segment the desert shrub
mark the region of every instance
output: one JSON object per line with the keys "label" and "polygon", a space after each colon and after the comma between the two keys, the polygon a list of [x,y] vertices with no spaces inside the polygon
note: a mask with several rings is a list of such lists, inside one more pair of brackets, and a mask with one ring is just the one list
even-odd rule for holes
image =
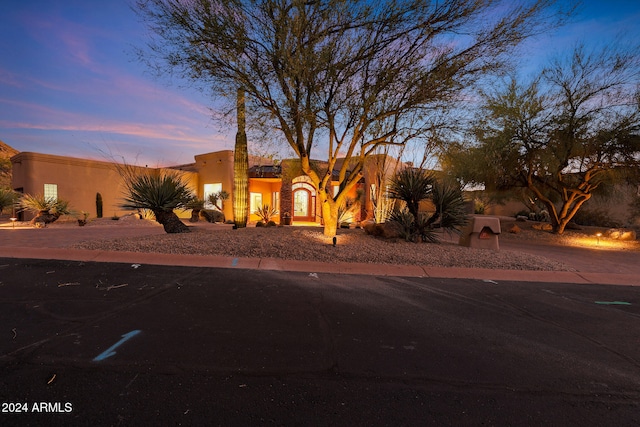
{"label": "desert shrub", "polygon": [[204,209],[200,211],[200,215],[206,220],[211,223],[221,222],[221,223],[225,222],[225,218],[224,213],[220,211],[215,209]]}
{"label": "desert shrub", "polygon": [[592,226],[612,228],[617,228],[623,225],[610,217],[609,213],[602,209],[580,209],[573,218],[573,222],[579,225],[586,226]]}
{"label": "desert shrub", "polygon": [[640,196],[635,196],[629,205],[630,214],[628,219],[630,223],[632,223],[637,220],[640,216]]}
{"label": "desert shrub", "polygon": [[547,211],[543,209],[538,211],[524,210],[518,211],[515,215],[515,217],[525,217],[532,221],[543,222],[549,222],[549,215]]}
{"label": "desert shrub", "polygon": [[412,241],[414,237],[414,217],[405,206],[403,209],[398,209],[393,211],[389,217],[389,221],[395,223],[396,227],[397,226],[400,237],[405,239],[407,241]]}

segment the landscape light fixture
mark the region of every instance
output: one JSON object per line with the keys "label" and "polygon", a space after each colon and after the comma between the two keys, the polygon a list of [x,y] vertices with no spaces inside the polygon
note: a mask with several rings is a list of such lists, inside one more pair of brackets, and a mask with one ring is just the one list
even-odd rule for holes
{"label": "landscape light fixture", "polygon": [[597,245],[601,244],[600,243],[600,238],[602,235],[601,231],[600,233],[599,231],[597,234],[596,232],[597,241]]}
{"label": "landscape light fixture", "polygon": [[15,217],[11,217],[10,220],[12,223],[12,228],[15,228],[15,223],[17,220],[17,218]]}

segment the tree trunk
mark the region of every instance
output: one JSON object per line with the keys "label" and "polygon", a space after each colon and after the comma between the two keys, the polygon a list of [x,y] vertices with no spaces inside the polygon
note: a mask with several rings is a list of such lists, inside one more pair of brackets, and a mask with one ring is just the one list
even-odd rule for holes
{"label": "tree trunk", "polygon": [[190,222],[199,222],[199,218],[201,210],[199,209],[192,209],[191,218],[190,217]]}
{"label": "tree trunk", "polygon": [[249,195],[248,180],[248,157],[247,138],[245,130],[246,115],[245,108],[245,97],[243,89],[238,89],[237,94],[237,121],[238,128],[234,151],[234,174],[233,205],[234,219],[235,225],[239,228],[246,227],[248,216]]}
{"label": "tree trunk", "polygon": [[55,222],[60,216],[59,214],[53,214],[48,211],[40,211],[37,216],[33,218],[30,222],[33,225],[37,223],[41,223],[48,224]]}
{"label": "tree trunk", "polygon": [[154,211],[156,221],[162,225],[166,233],[181,233],[190,232],[189,228],[183,223],[173,211]]}
{"label": "tree trunk", "polygon": [[323,196],[319,191],[319,195],[321,198],[321,203],[322,213],[324,225],[324,231],[323,233],[325,236],[332,237],[336,235],[338,224],[338,206],[335,201],[331,200],[325,195]]}

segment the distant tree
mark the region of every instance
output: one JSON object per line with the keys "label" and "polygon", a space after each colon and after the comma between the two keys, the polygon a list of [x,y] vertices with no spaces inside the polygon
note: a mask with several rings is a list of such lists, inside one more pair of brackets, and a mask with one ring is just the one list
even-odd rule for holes
{"label": "distant tree", "polygon": [[[560,22],[565,15],[553,11],[554,0],[521,1],[445,0],[434,2],[427,0],[316,0],[137,0],[137,10],[155,36],[142,56],[163,75],[168,71],[192,79],[225,99],[235,98],[236,88],[243,87],[257,119],[278,130],[300,161],[302,170],[310,179],[317,192],[327,235],[334,235],[337,227],[338,209],[361,178],[365,158],[383,145],[400,144],[424,132],[425,118],[456,98],[482,75],[503,65],[516,45],[529,36],[548,30]],[[326,150],[327,169],[319,172],[311,166],[312,154],[319,145]],[[333,196],[330,186],[335,167],[340,191]],[[337,161],[342,157],[348,158],[338,168]]]}
{"label": "distant tree", "polygon": [[524,187],[530,191],[532,198],[547,207],[554,233],[562,234],[567,224],[598,188],[637,172],[640,165],[640,93],[637,86],[640,73],[638,50],[617,50],[609,47],[601,52],[587,53],[583,47],[577,47],[568,58],[554,61],[536,80],[524,86],[513,79],[503,89],[487,95],[478,121],[474,129],[475,142],[472,146],[458,145],[452,148],[445,161],[454,173],[467,182],[484,183],[489,189],[500,190]]}

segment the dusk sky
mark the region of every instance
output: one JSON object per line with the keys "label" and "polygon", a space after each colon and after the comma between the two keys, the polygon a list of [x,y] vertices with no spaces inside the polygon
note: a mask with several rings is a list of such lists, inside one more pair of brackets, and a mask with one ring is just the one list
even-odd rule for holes
{"label": "dusk sky", "polygon": [[[140,165],[159,166],[193,162],[193,155],[233,148],[235,127],[221,133],[221,125],[212,120],[209,108],[214,106],[213,100],[195,90],[186,89],[178,82],[170,86],[152,77],[134,55],[134,46],[142,46],[147,33],[126,0],[9,0],[3,3],[0,24],[0,140],[19,150],[104,160],[107,155]],[[552,35],[530,42],[530,54],[523,58],[523,65],[533,67],[561,48],[570,48],[577,42],[606,44],[620,34],[631,40],[640,41],[640,2],[635,0],[586,1],[574,22]]]}

